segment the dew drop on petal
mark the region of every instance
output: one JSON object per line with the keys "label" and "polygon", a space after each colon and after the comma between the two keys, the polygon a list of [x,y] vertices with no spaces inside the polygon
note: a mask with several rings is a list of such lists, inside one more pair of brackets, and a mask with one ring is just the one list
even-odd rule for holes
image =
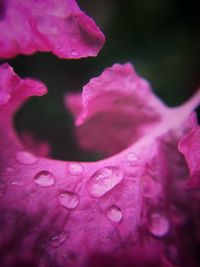
{"label": "dew drop on petal", "polygon": [[149,232],[153,235],[157,237],[161,237],[167,234],[167,233],[169,229],[169,222],[165,215],[161,213],[156,212],[151,214],[149,223],[148,228]]}
{"label": "dew drop on petal", "polygon": [[22,151],[17,151],[16,154],[16,159],[19,163],[26,164],[32,164],[36,162],[37,160],[37,159],[34,155],[27,151],[21,150]]}
{"label": "dew drop on petal", "polygon": [[106,212],[106,215],[109,220],[113,222],[119,223],[122,220],[123,216],[123,215],[120,208],[118,206],[112,205],[114,206],[109,207]]}
{"label": "dew drop on petal", "polygon": [[59,196],[59,201],[61,205],[69,209],[74,209],[78,206],[79,202],[79,198],[78,194],[75,193],[70,191],[62,191],[61,193],[60,191],[58,198]]}
{"label": "dew drop on petal", "polygon": [[42,171],[41,171],[35,175],[34,180],[34,181],[37,185],[45,187],[49,187],[53,185],[55,182],[55,176],[51,173],[48,171],[44,170]]}
{"label": "dew drop on petal", "polygon": [[89,194],[93,197],[101,197],[121,182],[124,176],[124,174],[122,170],[118,167],[110,166],[106,167],[104,167],[96,171],[90,178],[88,184],[88,190]]}
{"label": "dew drop on petal", "polygon": [[19,186],[23,186],[25,184],[21,181],[14,181],[10,183],[12,184],[10,185]]}
{"label": "dew drop on petal", "polygon": [[127,154],[126,158],[129,162],[133,162],[138,161],[138,156],[133,152],[131,152]]}
{"label": "dew drop on petal", "polygon": [[50,240],[49,244],[53,247],[58,247],[62,245],[65,241],[67,238],[67,234],[65,233],[61,233],[57,235],[56,235],[50,239]]}
{"label": "dew drop on petal", "polygon": [[72,50],[71,52],[71,56],[76,58],[80,56],[80,55],[76,50]]}
{"label": "dew drop on petal", "polygon": [[0,197],[1,197],[6,193],[7,187],[6,182],[4,181],[0,181]]}
{"label": "dew drop on petal", "polygon": [[78,175],[82,173],[83,171],[83,167],[80,163],[76,162],[71,162],[68,167],[70,174],[74,175]]}

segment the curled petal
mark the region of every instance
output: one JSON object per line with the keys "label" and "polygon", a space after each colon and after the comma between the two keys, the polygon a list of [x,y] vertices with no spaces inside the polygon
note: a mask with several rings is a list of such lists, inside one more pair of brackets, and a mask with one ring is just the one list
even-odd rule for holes
{"label": "curled petal", "polygon": [[0,152],[1,161],[0,165],[5,164],[9,166],[9,160],[12,155],[15,154],[16,149],[19,149],[23,147],[16,136],[14,132],[12,120],[13,113],[16,112],[19,107],[31,96],[41,96],[47,93],[47,89],[42,83],[35,80],[29,79],[22,79],[14,73],[13,69],[8,64],[4,64],[0,66],[0,119],[1,127],[0,131],[1,135],[0,142],[1,151]]}
{"label": "curled petal", "polygon": [[96,56],[103,45],[105,39],[99,28],[95,24],[95,22],[84,13],[80,9],[74,0],[57,0],[59,1],[49,0],[36,1],[32,0],[8,0],[3,2],[0,8],[1,12],[0,27],[1,36],[0,34],[0,58],[10,58],[19,54],[31,54],[40,51],[51,52],[61,58],[78,58],[92,56]]}
{"label": "curled petal", "polygon": [[[82,148],[86,150],[90,150],[99,152],[105,155],[112,155],[119,152],[137,141],[143,137],[149,135],[153,129],[162,124],[167,118],[168,122],[164,124],[170,126],[170,120],[175,122],[179,115],[181,120],[181,112],[178,111],[174,117],[173,110],[164,105],[153,93],[148,82],[139,76],[130,63],[122,65],[116,64],[111,67],[106,69],[100,76],[92,79],[88,84],[84,86],[82,96],[77,94],[72,94],[66,95],[65,101],[66,105],[75,117],[76,123],[76,136]],[[189,105],[185,107],[185,112],[188,107],[190,111],[198,104],[199,98],[197,97],[191,104],[193,107]]]}
{"label": "curled petal", "polygon": [[1,86],[0,97],[0,101],[1,117],[3,112],[10,113],[14,112],[28,97],[33,96],[41,96],[48,92],[46,88],[42,83],[32,79],[22,79],[17,76],[9,65],[5,63],[5,64],[1,65],[0,68],[0,82]]}

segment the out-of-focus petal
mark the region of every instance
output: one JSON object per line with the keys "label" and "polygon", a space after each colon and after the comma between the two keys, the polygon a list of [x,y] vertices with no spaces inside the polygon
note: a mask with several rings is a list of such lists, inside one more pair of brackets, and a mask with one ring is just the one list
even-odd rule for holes
{"label": "out-of-focus petal", "polygon": [[137,74],[130,63],[124,65],[114,64],[111,68],[107,68],[99,77],[93,79],[84,87],[82,96],[77,94],[72,94],[66,95],[65,101],[66,105],[75,117],[76,123],[76,135],[80,144],[83,149],[96,151],[108,155],[112,155],[122,150],[140,139],[144,136],[149,136],[152,130],[164,122],[167,117],[172,121],[176,120],[176,117],[181,116],[179,112],[173,114],[173,109],[167,107],[153,94],[148,82],[139,76]]}
{"label": "out-of-focus petal", "polygon": [[91,56],[95,56],[102,47],[105,40],[104,36],[93,20],[80,10],[75,0],[44,0],[40,1],[28,0],[7,0],[2,3],[0,17],[1,15],[0,24],[0,58],[10,58],[19,54],[31,54],[38,51],[42,51],[51,52],[61,58],[78,58]]}
{"label": "out-of-focus petal", "polygon": [[48,142],[42,140],[38,140],[31,132],[27,131],[22,131],[24,132],[20,133],[20,140],[24,147],[26,147],[30,152],[39,157],[49,157],[50,155],[51,148]]}

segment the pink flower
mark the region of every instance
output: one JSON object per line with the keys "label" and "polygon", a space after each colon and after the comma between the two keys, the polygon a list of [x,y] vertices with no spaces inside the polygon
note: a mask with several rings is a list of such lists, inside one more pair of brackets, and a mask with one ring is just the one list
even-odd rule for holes
{"label": "pink flower", "polygon": [[199,191],[186,186],[188,175],[187,165],[177,147],[183,152],[189,165],[191,175],[199,176],[199,149],[198,142],[199,128],[194,120],[187,117],[200,101],[199,92],[188,102],[177,108],[168,108],[153,94],[147,81],[138,76],[130,63],[123,65],[117,64],[107,69],[98,77],[93,79],[84,88],[82,96],[70,95],[66,99],[71,110],[77,119],[77,135],[83,148],[104,152],[111,157],[95,162],[64,162],[37,156],[37,150],[31,153],[20,141],[14,130],[12,123],[13,115],[28,97],[35,95],[40,96],[48,92],[42,83],[29,79],[22,80],[13,72],[12,68],[5,64],[0,67],[0,98],[1,102],[0,113],[0,153],[1,157],[0,210],[0,258],[3,266],[126,266],[197,266],[192,247],[199,242],[198,235],[195,240],[187,231],[193,230],[194,235],[198,234],[199,224],[198,218],[199,206],[195,202],[199,197]]}
{"label": "pink flower", "polygon": [[21,54],[31,54],[37,51],[51,52],[61,58],[78,58],[96,55],[103,45],[104,41],[104,36],[91,18],[81,11],[75,1],[76,0],[41,0],[37,1],[33,0],[1,0],[0,11],[0,34],[0,58],[9,58]]}
{"label": "pink flower", "polygon": [[[198,249],[200,245],[200,223],[199,219],[200,205],[200,129],[195,118],[195,113],[191,113],[200,102],[200,90],[185,104],[175,108],[169,108],[153,94],[148,82],[138,75],[131,64],[122,65],[116,64],[106,70],[98,77],[92,79],[83,89],[82,96],[78,94],[65,95],[65,103],[74,116],[76,123],[76,135],[81,146],[85,149],[103,153],[106,159],[95,162],[65,162],[49,158],[49,146],[46,142],[36,141],[30,133],[23,133],[20,137],[16,133],[13,123],[13,115],[30,96],[42,96],[48,92],[45,85],[33,79],[20,79],[8,64],[1,64],[0,69],[0,259],[1,267],[102,267],[111,266],[120,267],[124,266],[145,267],[198,267]],[[51,51],[59,57],[74,58],[96,55],[104,41],[103,35],[91,20],[81,11],[73,0],[43,1],[8,0],[0,3],[0,35],[1,57],[8,58],[21,53],[28,54],[38,51]]]}

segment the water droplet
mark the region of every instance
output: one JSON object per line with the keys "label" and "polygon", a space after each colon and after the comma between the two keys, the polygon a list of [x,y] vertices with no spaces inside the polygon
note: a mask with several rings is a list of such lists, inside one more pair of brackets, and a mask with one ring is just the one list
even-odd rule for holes
{"label": "water droplet", "polygon": [[82,173],[83,171],[83,167],[80,163],[76,162],[71,162],[68,167],[69,168],[69,172],[73,175],[78,175]]}
{"label": "water droplet", "polygon": [[23,186],[25,184],[21,181],[14,181],[10,183],[12,184],[10,185],[19,186]]}
{"label": "water droplet", "polygon": [[37,160],[37,159],[34,155],[27,151],[25,151],[21,150],[23,151],[18,151],[16,154],[16,159],[19,163],[26,164],[32,164],[36,162]]}
{"label": "water droplet", "polygon": [[114,206],[109,207],[106,212],[106,214],[107,218],[113,222],[119,223],[122,220],[123,216],[123,215],[120,208],[118,206],[112,205]]}
{"label": "water droplet", "polygon": [[6,182],[4,181],[0,181],[0,197],[1,197],[6,193],[7,187]]}
{"label": "water droplet", "polygon": [[96,197],[100,197],[107,193],[109,191],[122,181],[122,180],[124,176],[123,172],[119,167],[109,166],[108,167],[104,167],[96,171],[91,177],[88,183],[88,190],[91,196]]}
{"label": "water droplet", "polygon": [[55,176],[51,173],[48,171],[45,170],[41,171],[35,175],[34,180],[34,182],[40,186],[47,187],[52,186],[55,182]]}
{"label": "water droplet", "polygon": [[56,235],[50,239],[50,240],[49,244],[53,247],[58,247],[64,243],[67,238],[67,234],[65,233],[61,233],[57,235]]}
{"label": "water droplet", "polygon": [[167,233],[169,229],[169,222],[165,215],[161,213],[155,212],[156,213],[152,213],[150,217],[150,221],[148,227],[150,233],[157,237],[161,237],[167,234]]}
{"label": "water droplet", "polygon": [[63,191],[59,193],[59,200],[61,205],[69,209],[74,209],[78,206],[79,202],[79,197],[76,193],[69,191]]}
{"label": "water droplet", "polygon": [[71,52],[71,56],[76,58],[80,56],[80,55],[77,51],[73,50]]}
{"label": "water droplet", "polygon": [[133,152],[131,152],[127,154],[126,159],[130,162],[134,162],[138,161],[138,156]]}

